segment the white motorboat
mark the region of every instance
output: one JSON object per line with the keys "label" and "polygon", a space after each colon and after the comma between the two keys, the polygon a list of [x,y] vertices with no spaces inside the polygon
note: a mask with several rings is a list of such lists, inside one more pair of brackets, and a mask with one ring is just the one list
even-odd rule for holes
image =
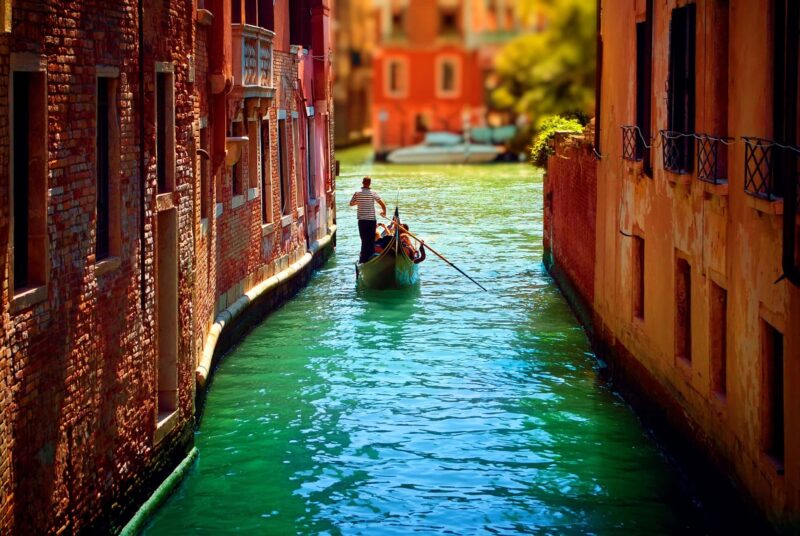
{"label": "white motorboat", "polygon": [[486,144],[480,144],[465,142],[461,136],[447,132],[432,132],[426,134],[424,143],[395,150],[386,157],[389,162],[404,164],[439,164],[462,163],[484,163],[493,161],[502,152],[501,148]]}

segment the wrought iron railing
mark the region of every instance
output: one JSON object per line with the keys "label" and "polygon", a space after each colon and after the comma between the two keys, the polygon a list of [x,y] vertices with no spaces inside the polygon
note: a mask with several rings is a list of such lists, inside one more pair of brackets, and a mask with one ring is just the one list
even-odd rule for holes
{"label": "wrought iron railing", "polygon": [[693,152],[694,138],[693,134],[688,134],[665,130],[660,131],[662,144],[663,166],[665,170],[675,173],[682,174],[687,174],[691,173],[693,164]]}
{"label": "wrought iron railing", "polygon": [[776,183],[775,176],[774,161],[776,145],[770,140],[752,137],[742,137],[745,145],[744,184],[745,192],[750,195],[771,201],[781,199],[782,195]]}
{"label": "wrought iron railing", "polygon": [[273,75],[273,44],[274,32],[261,27],[245,24],[232,24],[232,35],[234,54],[233,62],[234,72],[234,85],[246,89],[269,89],[274,88]]}
{"label": "wrought iron railing", "polygon": [[697,141],[697,179],[714,184],[719,184],[727,181],[727,155],[728,145],[732,144],[735,140],[725,137],[717,137],[705,134],[697,134],[693,136]]}
{"label": "wrought iron railing", "polygon": [[640,131],[638,126],[628,125],[621,126],[622,132],[622,155],[623,159],[631,161],[638,161],[642,160],[642,155],[640,135]]}

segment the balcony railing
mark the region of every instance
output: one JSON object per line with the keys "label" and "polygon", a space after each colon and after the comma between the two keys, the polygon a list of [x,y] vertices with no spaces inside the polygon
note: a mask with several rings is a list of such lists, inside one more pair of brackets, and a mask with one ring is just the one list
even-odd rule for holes
{"label": "balcony railing", "polygon": [[274,32],[256,26],[245,24],[232,24],[234,83],[234,88],[242,91],[245,98],[254,97],[269,97],[274,90],[273,71],[273,44]]}
{"label": "balcony railing", "polygon": [[622,129],[622,155],[623,159],[631,161],[638,161],[642,160],[641,142],[639,129],[637,126],[629,125],[625,125],[621,127]]}
{"label": "balcony railing", "polygon": [[665,130],[660,131],[662,142],[663,164],[664,169],[671,172],[681,174],[688,174],[692,172],[693,158],[693,145],[694,139],[694,135]]}
{"label": "balcony railing", "polygon": [[770,140],[752,137],[743,137],[745,145],[745,192],[753,196],[771,201],[781,199],[782,195],[775,179],[775,151],[776,145]]}
{"label": "balcony railing", "polygon": [[697,152],[697,179],[714,184],[719,184],[727,182],[727,169],[726,169],[728,145],[735,141],[730,138],[717,137],[705,134],[697,134],[693,137],[698,141]]}

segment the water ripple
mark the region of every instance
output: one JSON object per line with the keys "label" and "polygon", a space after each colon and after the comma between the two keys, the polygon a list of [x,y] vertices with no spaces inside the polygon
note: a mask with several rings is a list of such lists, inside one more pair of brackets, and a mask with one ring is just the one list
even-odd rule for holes
{"label": "water ripple", "polygon": [[[200,451],[198,465],[148,529],[148,534],[215,534],[233,532],[288,534],[536,534],[644,532],[659,533],[691,530],[681,518],[684,507],[673,476],[631,413],[595,379],[594,361],[584,335],[541,265],[541,174],[521,165],[434,168],[374,166],[354,152],[339,179],[338,248],[335,256],[297,297],[257,328],[218,369],[197,441]],[[422,265],[422,285],[412,290],[377,292],[355,287],[353,263],[359,247],[354,217],[342,203],[368,172],[387,201],[399,198],[402,214],[412,229],[490,289],[486,294],[433,257]]]}

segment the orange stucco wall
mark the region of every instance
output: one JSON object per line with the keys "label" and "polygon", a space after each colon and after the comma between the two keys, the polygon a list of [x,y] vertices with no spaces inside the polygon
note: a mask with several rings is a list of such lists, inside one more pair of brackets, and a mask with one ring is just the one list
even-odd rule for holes
{"label": "orange stucco wall", "polygon": [[[775,283],[781,275],[781,203],[758,200],[744,193],[744,147],[740,136],[771,137],[772,91],[771,2],[763,0],[697,0],[696,131],[737,138],[729,150],[727,185],[712,186],[697,180],[696,173],[681,176],[663,170],[660,141],[653,150],[653,177],[644,175],[641,162],[624,161],[620,126],[635,124],[636,23],[645,16],[645,1],[607,0],[602,1],[602,37],[603,41],[601,146],[604,156],[598,164],[595,305],[596,319],[613,344],[627,349],[683,411],[683,419],[719,462],[746,489],[774,522],[797,522],[800,517],[800,289],[786,280]],[[785,454],[783,475],[765,450],[767,403],[765,343],[761,332],[766,321],[784,336],[784,406]],[[652,133],[667,128],[666,92],[671,8],[692,2],[673,0],[654,1],[652,84]],[[710,311],[712,282],[727,291],[727,393],[723,397],[712,389],[710,357],[715,328]],[[676,258],[686,259],[691,267],[691,362],[676,356]],[[644,319],[633,318],[634,282],[633,241],[627,234],[644,238]],[[719,13],[728,10],[730,41],[720,42]],[[725,48],[729,65],[724,66]]]}

